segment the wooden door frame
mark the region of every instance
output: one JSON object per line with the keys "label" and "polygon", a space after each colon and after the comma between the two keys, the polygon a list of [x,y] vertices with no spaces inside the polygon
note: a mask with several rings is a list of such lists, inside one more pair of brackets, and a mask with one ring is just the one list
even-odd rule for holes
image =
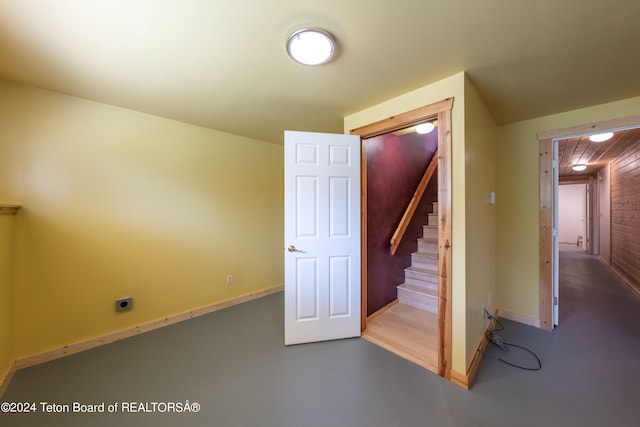
{"label": "wooden door frame", "polygon": [[451,378],[452,330],[452,292],[451,288],[452,238],[451,203],[452,199],[451,154],[452,146],[451,127],[451,111],[453,107],[453,97],[351,130],[351,134],[361,136],[361,240],[362,244],[361,281],[361,329],[365,330],[367,319],[367,189],[366,151],[362,141],[371,138],[409,127],[429,120],[438,119],[438,224],[438,276],[438,374],[447,379]]}
{"label": "wooden door frame", "polygon": [[540,193],[539,240],[539,306],[540,328],[548,330],[553,330],[552,314],[553,308],[553,295],[552,264],[553,256],[552,233],[553,199],[552,152],[553,140],[565,139],[572,136],[640,126],[640,115],[627,117],[590,123],[577,126],[546,131],[536,134],[539,141],[539,189]]}

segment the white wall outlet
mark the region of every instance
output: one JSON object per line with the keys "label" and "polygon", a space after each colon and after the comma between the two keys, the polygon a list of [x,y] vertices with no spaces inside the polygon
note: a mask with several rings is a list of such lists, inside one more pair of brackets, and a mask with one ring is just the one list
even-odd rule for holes
{"label": "white wall outlet", "polygon": [[488,196],[488,203],[491,205],[495,205],[496,203],[496,197],[495,192],[490,192]]}
{"label": "white wall outlet", "polygon": [[229,273],[226,277],[226,283],[227,285],[231,285],[233,282],[233,276],[230,274]]}
{"label": "white wall outlet", "polygon": [[485,319],[485,314],[486,308],[484,304],[481,307],[481,318]]}

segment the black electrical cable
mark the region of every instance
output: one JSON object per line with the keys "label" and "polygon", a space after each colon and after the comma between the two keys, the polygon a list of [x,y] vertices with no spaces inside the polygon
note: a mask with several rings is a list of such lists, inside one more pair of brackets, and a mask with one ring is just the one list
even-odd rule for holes
{"label": "black electrical cable", "polygon": [[534,368],[530,368],[523,366],[517,365],[510,362],[506,361],[501,358],[498,358],[498,360],[508,365],[521,369],[525,370],[534,371],[541,370],[542,366],[542,364],[538,356],[531,350],[525,347],[510,343],[504,342],[504,345],[519,348],[524,350],[528,352],[534,356],[538,364],[538,367]]}
{"label": "black electrical cable", "polygon": [[[485,308],[485,313],[487,317],[492,323],[491,330],[487,332],[487,338],[491,341],[497,346],[501,348],[506,351],[508,351],[507,346],[519,348],[528,352],[533,355],[536,360],[539,366],[535,368],[530,368],[522,366],[506,361],[499,357],[498,360],[508,365],[521,369],[525,370],[534,371],[541,370],[542,364],[539,358],[536,353],[529,349],[525,347],[515,344],[504,342],[499,336],[494,334],[494,332],[503,330],[505,329],[501,322],[497,318],[493,317]],[[500,327],[499,330],[496,326],[496,323]]]}

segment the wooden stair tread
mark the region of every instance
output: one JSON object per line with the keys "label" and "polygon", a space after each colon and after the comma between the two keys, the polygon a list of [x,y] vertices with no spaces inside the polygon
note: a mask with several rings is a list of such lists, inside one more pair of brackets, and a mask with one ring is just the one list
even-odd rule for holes
{"label": "wooden stair tread", "polygon": [[437,277],[438,273],[437,269],[429,269],[421,267],[412,266],[408,266],[410,267],[405,268],[405,271],[409,270],[417,273],[435,276]]}
{"label": "wooden stair tread", "polygon": [[425,295],[429,297],[438,298],[438,293],[437,289],[427,288],[418,285],[406,283],[402,284],[397,287],[401,289],[406,289],[413,292],[419,293]]}
{"label": "wooden stair tread", "polygon": [[437,244],[439,243],[437,238],[422,237],[417,239],[418,241],[422,241],[426,243],[433,243]]}
{"label": "wooden stair tread", "polygon": [[422,226],[422,236],[417,239],[417,251],[411,253],[411,266],[404,269],[405,273],[405,282],[397,286],[397,297],[400,304],[407,305],[419,310],[433,313],[437,313],[438,307],[438,284],[439,280],[438,267],[439,252],[437,202],[433,206],[434,212],[427,214],[428,218],[427,224]]}
{"label": "wooden stair tread", "polygon": [[411,254],[417,256],[421,257],[436,258],[438,257],[438,253],[420,251],[416,251]]}
{"label": "wooden stair tread", "polygon": [[433,244],[429,244],[424,242],[419,242],[418,245],[417,252],[420,253],[424,253],[431,254],[435,257],[439,256],[438,255],[438,247]]}

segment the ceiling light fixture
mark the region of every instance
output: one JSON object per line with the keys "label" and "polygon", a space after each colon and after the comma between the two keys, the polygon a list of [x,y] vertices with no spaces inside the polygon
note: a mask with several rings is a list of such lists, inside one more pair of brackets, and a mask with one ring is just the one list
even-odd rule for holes
{"label": "ceiling light fixture", "polygon": [[435,127],[433,123],[431,122],[427,122],[429,123],[424,123],[416,126],[416,132],[419,134],[427,134],[433,131]]}
{"label": "ceiling light fixture", "polygon": [[593,142],[601,142],[606,141],[612,138],[614,134],[613,132],[606,132],[608,133],[595,134],[590,136],[589,139]]}
{"label": "ceiling light fixture", "polygon": [[573,165],[572,168],[575,171],[584,171],[587,167],[587,165],[585,164],[575,164],[577,165]]}
{"label": "ceiling light fixture", "polygon": [[325,64],[331,60],[334,55],[336,43],[333,37],[326,31],[319,29],[300,29],[291,34],[288,39],[286,45],[287,51],[291,58],[300,64],[313,66]]}

